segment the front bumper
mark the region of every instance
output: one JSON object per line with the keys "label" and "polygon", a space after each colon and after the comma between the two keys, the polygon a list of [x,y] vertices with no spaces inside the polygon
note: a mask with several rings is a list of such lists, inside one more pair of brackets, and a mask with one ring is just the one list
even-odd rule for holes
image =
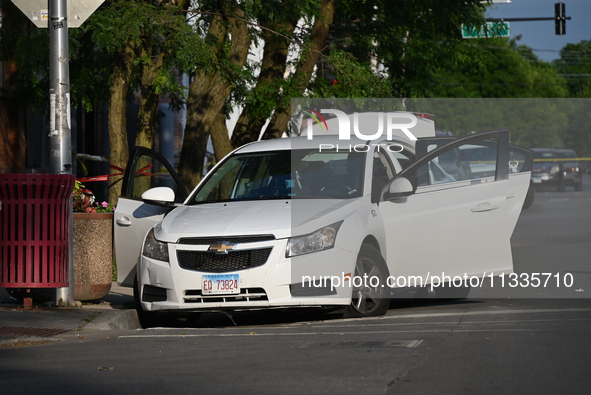
{"label": "front bumper", "polygon": [[[199,311],[258,309],[278,307],[294,307],[348,305],[351,299],[350,281],[345,280],[353,271],[357,256],[348,251],[336,248],[291,258],[285,258],[287,240],[272,240],[245,245],[237,244],[235,251],[230,251],[228,255],[241,252],[267,249],[271,250],[265,262],[259,266],[236,270],[226,270],[226,266],[222,267],[207,267],[205,271],[197,267],[188,269],[186,263],[180,262],[178,257],[186,253],[215,254],[207,251],[209,245],[169,244],[170,263],[141,256],[138,268],[138,280],[141,304],[144,311],[186,310]],[[214,274],[238,274],[240,293],[230,294],[206,294],[203,289],[204,276]]]}
{"label": "front bumper", "polygon": [[559,181],[557,176],[545,173],[543,174],[535,174],[537,175],[532,174],[531,178],[531,182],[536,185],[546,185],[555,184]]}

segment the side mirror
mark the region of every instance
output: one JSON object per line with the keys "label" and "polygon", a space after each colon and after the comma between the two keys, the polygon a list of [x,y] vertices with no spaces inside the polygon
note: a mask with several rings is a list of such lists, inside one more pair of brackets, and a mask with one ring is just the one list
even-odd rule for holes
{"label": "side mirror", "polygon": [[142,201],[147,204],[158,205],[158,206],[169,207],[174,205],[175,197],[175,193],[171,188],[167,187],[157,187],[146,190],[142,195]]}
{"label": "side mirror", "polygon": [[399,177],[392,180],[388,187],[386,195],[387,200],[391,200],[396,199],[403,198],[413,194],[414,192],[414,188],[412,184],[408,179],[403,177]]}

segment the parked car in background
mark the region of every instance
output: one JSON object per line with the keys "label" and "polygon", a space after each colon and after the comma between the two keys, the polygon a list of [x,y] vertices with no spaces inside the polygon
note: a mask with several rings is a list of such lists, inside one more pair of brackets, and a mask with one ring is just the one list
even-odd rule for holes
{"label": "parked car in background", "polygon": [[556,187],[560,184],[561,172],[560,166],[556,158],[554,150],[549,148],[533,148],[532,150],[534,154],[531,175],[531,181],[534,186],[549,186]]}
{"label": "parked car in background", "polygon": [[532,177],[531,181],[534,186],[546,186],[556,188],[557,191],[565,191],[566,186],[574,186],[577,191],[582,191],[582,169],[577,160],[577,156],[574,150],[567,149],[534,148],[534,161],[532,167]]}
{"label": "parked car in background", "polygon": [[574,150],[566,149],[555,149],[557,159],[559,159],[562,170],[562,182],[559,186],[562,191],[564,190],[566,186],[574,186],[576,191],[582,191],[583,185],[582,179],[583,169],[579,162],[576,160],[577,156]]}

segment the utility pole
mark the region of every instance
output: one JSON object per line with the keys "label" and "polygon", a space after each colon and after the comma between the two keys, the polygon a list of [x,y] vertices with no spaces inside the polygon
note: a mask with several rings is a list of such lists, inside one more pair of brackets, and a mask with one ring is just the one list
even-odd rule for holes
{"label": "utility pole", "polygon": [[54,174],[71,174],[72,168],[71,134],[70,123],[70,97],[68,31],[67,5],[66,0],[49,0],[49,19],[48,23],[50,43],[49,68],[49,96],[50,112],[49,116],[50,158],[50,171]]}
{"label": "utility pole", "polygon": [[[72,174],[70,98],[69,59],[68,33],[67,0],[49,0],[49,19],[48,24],[50,43],[49,68],[49,100],[50,104],[49,137],[50,154],[49,158],[50,170],[51,174]],[[73,221],[72,215],[69,215],[69,226],[70,232],[68,253],[69,257],[68,274],[68,287],[56,288],[56,302],[67,306],[74,301],[74,276],[73,253],[73,241],[72,237]],[[72,212],[72,205],[70,201],[70,212]]]}

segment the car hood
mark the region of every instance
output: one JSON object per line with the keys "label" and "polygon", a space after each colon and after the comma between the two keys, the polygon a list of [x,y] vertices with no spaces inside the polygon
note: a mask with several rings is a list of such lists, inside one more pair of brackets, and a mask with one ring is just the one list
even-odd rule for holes
{"label": "car hood", "polygon": [[246,201],[192,205],[182,205],[171,212],[155,227],[155,235],[158,240],[169,242],[175,242],[179,239],[185,237],[228,236],[266,234],[273,234],[278,239],[309,233],[322,227],[345,219],[358,209],[361,203],[361,198],[344,200],[328,199],[308,199]]}

